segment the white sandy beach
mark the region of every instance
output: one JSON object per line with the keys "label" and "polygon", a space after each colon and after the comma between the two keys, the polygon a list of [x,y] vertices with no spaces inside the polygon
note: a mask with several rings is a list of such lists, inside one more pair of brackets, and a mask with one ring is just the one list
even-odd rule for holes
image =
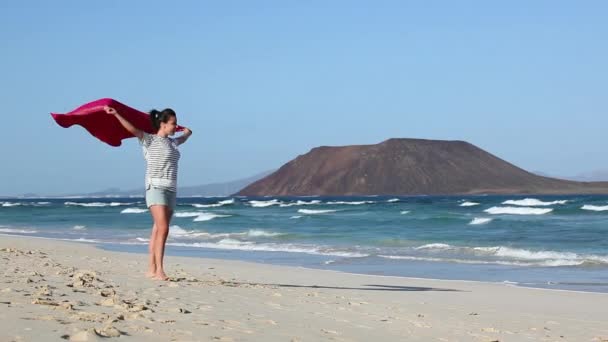
{"label": "white sandy beach", "polygon": [[85,341],[115,338],[140,341],[417,341],[608,341],[608,294],[574,292],[521,288],[508,285],[476,282],[431,280],[360,275],[232,261],[167,256],[166,267],[172,282],[152,281],[143,276],[146,265],[146,255],[103,251],[91,245],[26,237],[0,236],[0,341],[49,341],[62,340]]}

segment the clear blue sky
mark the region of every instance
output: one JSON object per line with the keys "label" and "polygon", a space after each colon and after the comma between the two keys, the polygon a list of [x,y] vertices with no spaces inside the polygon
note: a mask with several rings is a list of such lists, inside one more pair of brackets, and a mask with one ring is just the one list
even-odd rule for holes
{"label": "clear blue sky", "polygon": [[527,170],[567,175],[607,168],[608,76],[608,1],[172,1],[6,1],[0,2],[0,91],[3,118],[4,156],[0,174],[0,194],[9,195],[31,192],[47,194],[94,191],[110,187],[129,189],[143,187],[144,163],[141,151],[134,138],[116,149],[98,141],[77,125],[67,130],[56,125],[48,113],[70,111],[84,102],[109,96],[141,110],[170,107],[177,111],[179,122],[192,128],[194,135],[182,149],[179,185],[194,185],[237,179],[275,168],[318,145],[374,144],[393,137],[466,140]]}

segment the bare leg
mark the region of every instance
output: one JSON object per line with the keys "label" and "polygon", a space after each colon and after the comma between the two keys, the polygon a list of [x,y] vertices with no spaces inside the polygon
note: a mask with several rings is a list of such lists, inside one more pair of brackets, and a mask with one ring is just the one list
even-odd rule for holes
{"label": "bare leg", "polygon": [[153,252],[154,258],[154,262],[156,266],[156,270],[154,275],[154,279],[164,280],[168,279],[164,271],[164,266],[163,262],[164,258],[165,245],[168,234],[169,224],[170,218],[169,214],[170,210],[167,206],[159,205],[154,205],[150,207],[150,211],[154,219],[156,231],[154,238]]}
{"label": "bare leg", "polygon": [[154,224],[150,238],[149,245],[149,267],[145,277],[147,277],[151,278],[155,276],[156,270],[156,264],[154,255],[154,251],[156,239],[157,229],[155,224]]}
{"label": "bare leg", "polygon": [[170,226],[170,222],[171,223],[174,211],[170,209],[166,209],[168,210],[168,214],[169,220],[168,218],[169,224]]}

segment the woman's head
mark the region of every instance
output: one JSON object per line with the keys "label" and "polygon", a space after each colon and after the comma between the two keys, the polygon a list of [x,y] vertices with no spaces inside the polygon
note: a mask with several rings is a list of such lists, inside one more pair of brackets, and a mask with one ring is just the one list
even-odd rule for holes
{"label": "woman's head", "polygon": [[149,112],[153,128],[157,131],[157,134],[165,136],[166,135],[171,135],[175,134],[177,123],[176,113],[170,108],[165,109],[160,111],[154,109]]}

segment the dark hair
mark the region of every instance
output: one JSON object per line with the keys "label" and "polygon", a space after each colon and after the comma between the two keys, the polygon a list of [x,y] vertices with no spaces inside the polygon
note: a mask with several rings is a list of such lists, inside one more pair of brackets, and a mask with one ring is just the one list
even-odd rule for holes
{"label": "dark hair", "polygon": [[176,114],[173,109],[167,108],[165,110],[159,111],[155,109],[152,109],[149,113],[152,125],[154,129],[158,131],[160,127],[161,122],[166,123],[167,123],[170,117],[176,117]]}

